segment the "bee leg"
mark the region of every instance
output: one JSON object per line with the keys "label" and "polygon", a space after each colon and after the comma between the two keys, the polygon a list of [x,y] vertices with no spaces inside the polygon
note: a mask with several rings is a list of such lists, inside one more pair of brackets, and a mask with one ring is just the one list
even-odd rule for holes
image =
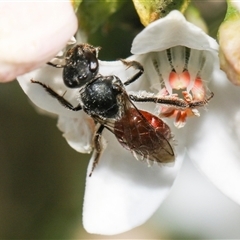
{"label": "bee leg", "polygon": [[214,94],[212,91],[211,94],[207,99],[200,101],[194,101],[194,100],[190,102],[189,103],[189,108],[192,108],[201,107],[207,104],[212,97],[213,99]]}
{"label": "bee leg", "polygon": [[61,68],[65,67],[65,64],[56,64],[51,62],[47,62],[47,64],[56,68]]}
{"label": "bee leg", "polygon": [[90,172],[89,176],[90,178],[95,168],[99,161],[101,154],[103,150],[103,149],[101,141],[102,132],[104,128],[104,125],[100,125],[100,126],[96,132],[94,136],[94,147],[95,151],[94,155],[95,153],[94,160],[92,166],[91,172]]}
{"label": "bee leg", "polygon": [[124,84],[126,86],[134,82],[135,81],[143,74],[144,70],[143,66],[138,62],[136,61],[129,61],[122,59],[119,60],[122,61],[123,64],[127,66],[127,68],[133,67],[134,69],[139,70],[137,73],[127,80]]}
{"label": "bee leg", "polygon": [[157,103],[174,107],[180,109],[185,110],[183,109],[189,108],[189,103],[182,99],[174,96],[166,96],[160,97],[145,93],[145,95],[133,94],[129,94],[129,97],[132,101],[137,102],[150,102]]}
{"label": "bee leg", "polygon": [[129,97],[132,101],[137,102],[152,102],[170,106],[181,110],[185,110],[189,108],[190,109],[194,109],[198,107],[202,107],[205,106],[214,95],[212,92],[211,94],[207,99],[199,101],[187,101],[177,97],[173,96],[166,96],[160,97],[152,95],[147,95],[147,93],[146,92],[145,95],[133,94],[129,94]]}
{"label": "bee leg", "polygon": [[75,108],[71,103],[70,103],[62,96],[57,93],[52,89],[43,83],[38,81],[36,81],[32,79],[31,82],[34,83],[41,85],[52,97],[57,99],[61,105],[70,110],[74,111],[78,111],[82,109],[82,108],[79,103]]}

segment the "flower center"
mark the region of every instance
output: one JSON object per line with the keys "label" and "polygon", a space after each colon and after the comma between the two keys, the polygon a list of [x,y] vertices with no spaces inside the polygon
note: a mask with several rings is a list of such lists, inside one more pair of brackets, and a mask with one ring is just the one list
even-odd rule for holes
{"label": "flower center", "polygon": [[[206,85],[207,80],[209,80],[211,76],[212,72],[212,62],[213,60],[211,54],[207,51],[192,49],[182,46],[177,46],[172,48],[159,52],[154,53],[152,60],[155,68],[158,74],[161,87],[160,93],[165,96],[170,95],[174,95],[184,99],[186,101],[201,101],[207,99],[209,90]],[[161,107],[160,112],[160,116],[165,117],[175,117],[175,125],[178,127],[184,127],[187,117],[192,116],[198,116],[200,115],[197,109],[192,109],[180,110],[173,107]]]}

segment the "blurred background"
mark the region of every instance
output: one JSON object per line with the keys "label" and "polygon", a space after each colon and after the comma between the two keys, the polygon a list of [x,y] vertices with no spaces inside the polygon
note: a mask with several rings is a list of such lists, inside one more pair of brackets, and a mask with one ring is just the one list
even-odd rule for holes
{"label": "blurred background", "polygon": [[[82,209],[87,165],[90,155],[82,155],[70,148],[56,126],[56,118],[40,114],[32,105],[16,81],[0,85],[0,239],[7,239],[133,239],[173,239],[180,238],[184,239],[229,238],[240,238],[240,207],[225,196],[219,191],[203,176],[199,173],[190,160],[186,159],[179,175],[169,195],[159,209],[147,223],[133,230],[120,235],[108,237],[88,234],[82,227]],[[117,58],[124,58],[130,55],[131,42],[136,34],[143,28],[135,11],[131,1],[123,1],[121,8],[100,24],[93,32],[89,31],[89,43],[102,47],[100,54],[100,60],[113,60]],[[209,35],[216,37],[218,27],[224,17],[226,9],[226,1],[193,1],[193,5],[199,9],[209,28]]]}

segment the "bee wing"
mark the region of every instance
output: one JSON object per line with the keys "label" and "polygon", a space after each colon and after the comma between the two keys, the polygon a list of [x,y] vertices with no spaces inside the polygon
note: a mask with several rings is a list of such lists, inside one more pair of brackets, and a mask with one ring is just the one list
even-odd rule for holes
{"label": "bee wing", "polygon": [[156,116],[148,112],[141,110],[137,109],[135,105],[128,99],[129,105],[125,108],[124,113],[120,119],[115,122],[114,128],[113,132],[122,146],[132,152],[135,158],[139,160],[148,162],[151,166],[152,162],[165,163],[173,162],[175,158],[175,155],[172,147],[169,141],[171,141],[173,137],[170,130],[169,126]]}

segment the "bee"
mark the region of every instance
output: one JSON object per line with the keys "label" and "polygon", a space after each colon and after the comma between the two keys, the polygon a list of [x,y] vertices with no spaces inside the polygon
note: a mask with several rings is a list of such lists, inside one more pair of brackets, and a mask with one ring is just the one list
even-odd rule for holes
{"label": "bee", "polygon": [[91,171],[89,176],[91,176],[100,158],[103,149],[103,145],[101,139],[103,130],[106,129],[113,133],[121,145],[132,153],[136,159],[148,162],[167,163],[175,161],[175,154],[172,146],[170,142],[173,138],[170,127],[158,117],[146,111],[141,110],[136,107],[134,102],[151,102],[164,104],[183,109],[204,105],[208,101],[196,102],[187,102],[182,99],[174,97],[158,97],[153,94],[141,95],[143,94],[128,94],[125,87],[138,79],[143,74],[144,70],[141,64],[136,61],[131,61],[121,60],[123,64],[128,67],[132,67],[137,70],[137,73],[123,83],[118,77],[114,75],[104,76],[99,73],[98,53],[99,49],[88,44],[78,44],[69,49],[66,54],[64,64],[57,64],[50,62],[48,64],[57,68],[63,68],[63,80],[66,86],[70,88],[79,88],[78,105],[74,106],[62,96],[57,93],[50,87],[38,81],[31,79],[32,83],[41,85],[52,97],[57,99],[62,106],[72,111],[80,111],[82,110],[94,119],[98,126],[93,138],[94,160]]}

